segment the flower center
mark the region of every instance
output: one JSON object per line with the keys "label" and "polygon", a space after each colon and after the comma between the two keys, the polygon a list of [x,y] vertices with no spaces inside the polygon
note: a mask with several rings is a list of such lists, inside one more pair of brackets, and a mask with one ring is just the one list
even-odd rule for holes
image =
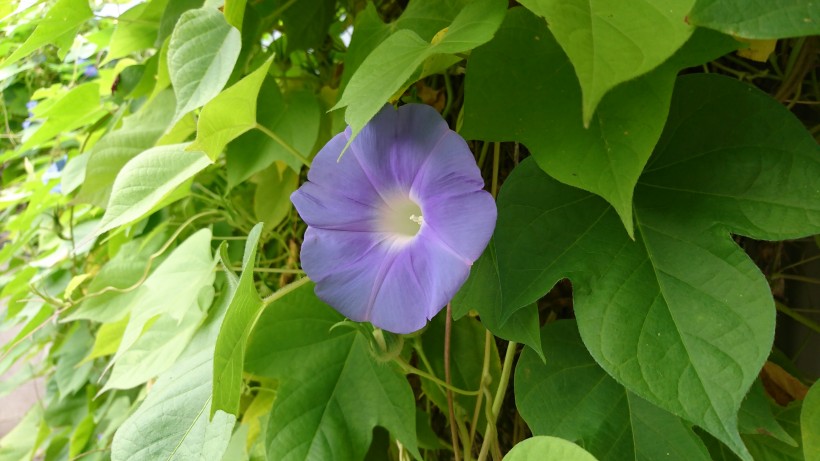
{"label": "flower center", "polygon": [[423,218],[421,209],[418,204],[408,197],[403,194],[387,201],[386,205],[383,210],[379,224],[380,231],[393,234],[398,237],[414,237],[419,231],[423,222]]}

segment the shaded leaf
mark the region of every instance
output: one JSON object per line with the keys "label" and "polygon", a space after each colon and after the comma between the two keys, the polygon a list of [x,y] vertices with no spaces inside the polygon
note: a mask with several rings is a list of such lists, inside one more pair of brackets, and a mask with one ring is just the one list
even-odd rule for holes
{"label": "shaded leaf", "polygon": [[283,11],[282,16],[282,22],[284,26],[284,32],[287,38],[287,48],[289,53],[298,50],[306,50],[310,48],[319,48],[323,43],[327,35],[328,29],[335,17],[336,9],[336,0],[314,0],[306,2],[297,2]]}
{"label": "shaded leaf", "polygon": [[742,434],[755,434],[768,435],[777,439],[789,445],[797,446],[797,442],[789,435],[777,421],[772,411],[771,403],[766,395],[761,382],[757,379],[742,404],[739,415],[739,429]]}
{"label": "shaded leaf", "polygon": [[817,146],[795,118],[769,97],[741,83],[713,75],[692,75],[678,79],[667,128],[636,190],[636,241],[632,241],[620,228],[616,214],[606,203],[590,194],[557,183],[541,172],[533,162],[525,161],[509,176],[499,197],[499,218],[495,236],[501,282],[503,313],[507,316],[538,299],[563,277],[573,280],[576,314],[583,341],[601,366],[631,391],[657,405],[703,427],[748,460],[736,428],[738,407],[768,354],[773,339],[774,309],[768,284],[756,266],[730,238],[730,231],[761,239],[795,238],[820,232],[820,191],[815,186],[820,167]]}
{"label": "shaded leaf", "polygon": [[816,461],[820,460],[820,384],[817,381],[810,389],[803,403],[800,418],[800,423],[802,434],[803,451],[805,457],[805,461]]}
{"label": "shaded leaf", "polygon": [[534,434],[555,436],[574,441],[602,461],[634,460],[651,461],[661,459],[686,461],[693,460],[710,461],[708,452],[692,429],[677,417],[658,408],[625,389],[598,366],[583,344],[574,321],[559,321],[544,326],[541,332],[543,352],[549,359],[544,363],[529,350],[523,352],[515,371],[515,388],[516,406]]}
{"label": "shaded leaf", "polygon": [[700,64],[735,49],[738,44],[732,38],[709,32],[698,32],[678,53],[657,69],[642,77],[620,85],[602,99],[589,127],[585,129],[581,113],[581,91],[568,59],[542,20],[521,7],[510,9],[494,40],[473,52],[469,61],[465,89],[464,120],[460,133],[467,138],[489,141],[519,141],[526,145],[542,169],[559,181],[597,194],[613,205],[631,236],[633,232],[632,204],[635,185],[661,134],[668,111],[676,74],[682,68]]}
{"label": "shaded leaf", "polygon": [[276,400],[268,425],[267,444],[267,458],[284,461],[309,459],[334,460],[362,459],[370,444],[373,428],[378,425],[388,429],[414,456],[419,457],[416,445],[414,396],[405,377],[388,363],[378,363],[371,354],[367,339],[355,329],[333,326],[343,320],[342,316],[316,298],[312,284],[306,284],[280,298],[265,309],[253,332],[247,349],[245,367],[247,371],[258,376],[280,379]]}
{"label": "shaded leaf", "polygon": [[750,1],[746,0],[697,0],[687,19],[693,24],[746,38],[761,39],[772,39],[820,34],[820,7],[812,0]]}
{"label": "shaded leaf", "polygon": [[292,204],[289,198],[291,193],[298,187],[299,176],[283,162],[278,161],[253,177],[257,185],[254,194],[253,208],[256,219],[264,223],[264,230],[269,231],[278,225],[288,214],[292,208]]}
{"label": "shaded leaf", "polygon": [[[257,116],[258,122],[306,158],[316,142],[319,133],[321,110],[315,97],[311,92],[300,91],[289,93],[286,98],[282,95],[274,78],[270,76],[263,84],[257,100],[258,111]],[[278,160],[285,162],[294,172],[299,172],[302,166],[301,161],[290,153],[287,148],[260,131],[254,130],[242,135],[228,145],[226,156],[229,187],[235,186]]]}
{"label": "shaded leaf", "polygon": [[539,317],[537,306],[533,305],[516,311],[506,321],[502,323],[502,297],[494,242],[492,240],[484,252],[472,266],[469,277],[454,297],[452,301],[453,317],[457,319],[465,315],[472,309],[478,313],[482,324],[497,337],[527,345],[544,360],[541,344]]}

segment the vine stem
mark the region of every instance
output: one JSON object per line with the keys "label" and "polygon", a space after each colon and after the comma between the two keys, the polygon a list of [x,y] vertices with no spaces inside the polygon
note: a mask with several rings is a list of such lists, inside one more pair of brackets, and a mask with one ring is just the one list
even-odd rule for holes
{"label": "vine stem", "polygon": [[310,161],[301,154],[292,146],[277,135],[272,131],[260,124],[256,124],[256,128],[272,139],[302,163],[309,168],[311,165]]}
{"label": "vine stem", "polygon": [[780,302],[775,301],[775,305],[777,310],[792,318],[794,320],[798,322],[817,333],[820,333],[820,324],[813,321],[809,318],[801,314],[795,310],[787,306]]}
{"label": "vine stem", "polygon": [[512,365],[517,347],[517,343],[511,341],[508,345],[504,361],[498,389],[492,403],[491,413],[488,416],[488,420],[484,438],[479,455],[478,461],[486,461],[492,440],[496,438],[496,423],[506,392],[511,374]]}
{"label": "vine stem", "polygon": [[455,422],[455,417],[453,397],[451,389],[450,350],[451,342],[452,320],[452,310],[451,303],[447,303],[446,314],[444,346],[444,357],[445,379],[447,386],[447,398],[449,418],[449,422],[451,433],[451,438],[455,461],[461,461],[459,449],[457,430]]}
{"label": "vine stem", "polygon": [[461,389],[452,385],[450,385],[433,375],[410,365],[402,360],[397,359],[396,362],[402,369],[404,371],[409,374],[413,374],[429,380],[447,390],[461,395],[474,396],[479,394],[482,390],[470,391]]}

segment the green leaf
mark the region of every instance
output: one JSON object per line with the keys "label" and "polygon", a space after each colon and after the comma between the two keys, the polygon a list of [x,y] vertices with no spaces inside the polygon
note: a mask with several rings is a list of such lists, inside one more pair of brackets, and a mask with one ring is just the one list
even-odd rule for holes
{"label": "green leaf", "polygon": [[[809,457],[804,457],[804,450],[798,446],[792,446],[772,437],[765,435],[744,435],[744,440],[754,460],[793,461],[812,461]],[[795,440],[801,440],[801,432],[805,434],[805,430],[801,426],[801,407],[800,402],[793,402],[784,408],[772,403],[773,410],[778,422],[789,434]]]}
{"label": "green leaf", "polygon": [[752,39],[772,39],[820,34],[820,9],[813,0],[760,1],[736,0],[697,0],[687,19],[694,25],[714,29],[726,33]]}
{"label": "green leaf", "polygon": [[584,127],[581,112],[581,92],[568,59],[541,19],[521,7],[510,9],[494,40],[473,52],[469,61],[465,86],[464,120],[461,134],[467,138],[489,141],[520,141],[526,145],[542,169],[560,182],[598,194],[614,206],[631,236],[633,232],[632,204],[635,185],[661,134],[668,111],[676,75],[680,69],[704,63],[736,48],[738,44],[733,39],[710,32],[699,32],[670,60],[649,74],[619,86],[603,98],[588,129]]}
{"label": "green leaf", "polygon": [[224,13],[227,22],[232,26],[241,31],[247,0],[225,0]]}
{"label": "green leaf", "polygon": [[228,80],[239,55],[241,44],[241,35],[239,31],[228,24],[220,11],[207,7],[186,11],[181,16],[171,36],[168,54],[168,66],[177,101],[177,105],[172,124],[176,123],[182,116],[208,102],[220,92]]}
{"label": "green leaf", "polygon": [[75,87],[52,105],[40,115],[48,119],[19,147],[20,151],[34,148],[62,133],[72,131],[96,121],[108,112],[101,106],[99,96],[99,85],[95,82],[89,82]]}
{"label": "green leaf", "polygon": [[130,388],[164,371],[182,351],[210,305],[213,294],[214,268],[216,264],[210,249],[211,231],[203,228],[179,245],[146,280],[138,289],[130,305],[119,307],[131,315],[116,353],[111,362],[114,366],[114,372],[103,389]]}
{"label": "green leaf", "polygon": [[477,312],[483,325],[496,336],[507,340],[524,344],[530,347],[544,360],[541,344],[539,316],[537,306],[533,305],[516,311],[506,322],[502,322],[502,297],[494,242],[492,240],[484,252],[472,266],[468,279],[452,300],[453,317],[457,319],[467,314],[471,309]]}
{"label": "green leaf", "polygon": [[221,261],[229,284],[234,287],[231,299],[216,341],[213,365],[213,402],[211,408],[211,417],[219,410],[239,416],[243,366],[247,340],[263,306],[254,284],[253,271],[255,265],[258,243],[262,230],[262,223],[254,226],[247,238],[241,276],[237,279],[230,268],[231,261],[222,256]]}
{"label": "green leaf", "polygon": [[333,109],[346,108],[345,119],[352,129],[351,141],[365,125],[395,93],[399,91],[427,58],[438,53],[454,54],[467,51],[489,41],[503,20],[506,4],[498,0],[476,0],[463,8],[448,27],[430,43],[411,30],[405,29],[399,30],[385,40],[364,60],[351,78],[340,99]]}
{"label": "green leaf", "polygon": [[534,435],[551,435],[575,441],[600,460],[651,460],[710,461],[708,452],[691,428],[677,417],[658,408],[625,389],[598,366],[583,344],[574,321],[560,321],[545,325],[541,332],[543,352],[548,358],[545,363],[528,349],[523,352],[516,368],[515,383],[516,406]]}
{"label": "green leaf", "polygon": [[596,108],[604,95],[615,86],[651,71],[663,62],[682,46],[693,32],[693,28],[684,21],[695,0],[646,0],[638,2],[591,2],[587,0],[522,0],[522,4],[535,13],[546,18],[553,34],[570,59],[580,82],[583,95],[582,113],[584,125],[589,126]]}
{"label": "green leaf", "polygon": [[60,396],[64,398],[72,394],[84,386],[91,372],[92,363],[82,363],[83,359],[92,347],[94,340],[86,325],[76,323],[56,354],[56,366],[54,377]]}
{"label": "green leaf", "polygon": [[195,140],[187,149],[204,151],[211,160],[215,160],[229,142],[255,127],[257,123],[257,99],[271,63],[273,59],[269,59],[256,70],[229,88],[219,94],[204,106],[197,123],[197,135]]}
{"label": "green leaf", "polygon": [[185,356],[157,380],[147,397],[134,414],[128,418],[114,435],[111,456],[112,461],[177,461],[219,459],[227,447],[236,417],[220,411],[210,420],[212,348],[204,347]]}
{"label": "green leaf", "polygon": [[59,0],[52,6],[34,31],[19,48],[14,51],[8,58],[1,63],[0,67],[5,67],[25,57],[35,50],[50,43],[58,47],[58,58],[64,59],[68,52],[80,27],[84,22],[92,17],[92,12],[89,6],[88,0]]}
{"label": "green leaf", "polygon": [[286,218],[292,207],[289,195],[297,189],[299,176],[283,162],[279,161],[254,176],[254,181],[257,185],[254,194],[253,205],[255,218],[264,223],[264,232],[270,231]]}
{"label": "green leaf", "polygon": [[128,224],[141,218],[148,214],[177,188],[213,162],[203,152],[186,150],[186,143],[156,147],[143,152],[132,159],[122,168],[114,182],[106,211],[98,227],[92,235],[99,235],[114,228]]}
{"label": "green leaf", "polygon": [[296,2],[282,12],[282,22],[284,26],[284,33],[287,38],[287,47],[288,53],[295,51],[321,47],[327,35],[328,29],[335,17],[336,9],[336,0],[314,0],[306,2]]}
{"label": "green leaf", "polygon": [[32,405],[31,409],[25,414],[18,424],[0,439],[0,461],[17,461],[25,459],[33,459],[37,449],[38,430],[41,426],[43,418],[43,407],[40,405]]}
{"label": "green leaf", "polygon": [[[311,92],[301,91],[291,93],[283,97],[274,78],[269,76],[264,82],[257,101],[258,112],[257,117],[259,124],[275,134],[282,141],[305,157],[310,153],[318,137],[321,117],[321,110],[315,96]],[[285,162],[294,172],[299,172],[303,166],[301,161],[290,153],[285,146],[258,130],[254,130],[240,136],[228,146],[226,156],[228,181],[230,188],[235,186],[278,160]]]}
{"label": "green leaf", "polygon": [[761,381],[757,379],[742,404],[739,415],[739,431],[743,434],[759,434],[768,435],[791,446],[797,446],[797,442],[789,435],[777,421],[773,413],[770,400],[766,395]]}
{"label": "green leaf", "polygon": [[356,328],[332,327],[343,320],[342,316],[316,298],[312,284],[306,284],[278,299],[265,309],[253,332],[247,349],[245,367],[247,371],[257,376],[280,379],[275,405],[268,425],[267,458],[284,461],[309,459],[334,460],[362,459],[370,444],[373,428],[378,425],[388,429],[415,457],[420,458],[416,445],[414,397],[406,378],[389,364],[377,362],[369,349],[368,341]]}
{"label": "green leaf", "polygon": [[81,303],[77,309],[65,317],[63,321],[73,321],[84,319],[108,323],[120,320],[129,313],[122,307],[130,305],[136,295],[136,287],[146,273],[146,267],[149,263],[150,255],[157,251],[162,243],[157,239],[146,239],[142,238],[125,243],[117,254],[106,263],[89,283],[87,299]]}
{"label": "green leaf", "polygon": [[739,406],[766,358],[773,340],[774,308],[768,283],[752,261],[730,238],[730,231],[758,239],[781,240],[820,232],[820,191],[814,186],[820,170],[817,145],[794,117],[773,99],[739,82],[713,75],[691,75],[678,80],[667,127],[637,187],[635,203],[636,233],[634,242],[623,232],[615,212],[598,197],[554,182],[531,161],[524,161],[507,180],[499,197],[499,215],[495,238],[505,317],[537,300],[562,278],[573,280],[576,314],[582,338],[597,363],[635,394],[708,430],[745,459],[749,458],[736,429]]}
{"label": "green leaf", "polygon": [[152,0],[148,3],[140,4],[130,9],[121,15],[116,22],[116,27],[110,41],[108,53],[100,65],[104,65],[109,62],[129,55],[134,52],[144,50],[155,46],[161,19],[170,0]]}
{"label": "green leaf", "polygon": [[800,418],[800,423],[802,434],[803,451],[805,457],[805,461],[820,461],[820,385],[818,380],[810,389],[803,402]]}
{"label": "green leaf", "polygon": [[504,461],[535,461],[550,460],[573,461],[597,461],[596,458],[582,448],[566,440],[554,437],[542,436],[536,436],[525,440],[516,444],[504,458]]}
{"label": "green leaf", "polygon": [[124,119],[122,127],[103,136],[94,146],[88,158],[85,173],[85,179],[76,199],[81,202],[90,203],[102,208],[107,205],[115,178],[126,163],[140,153],[154,146],[170,125],[175,105],[174,94],[170,91],[165,91],[160,93],[136,113]]}

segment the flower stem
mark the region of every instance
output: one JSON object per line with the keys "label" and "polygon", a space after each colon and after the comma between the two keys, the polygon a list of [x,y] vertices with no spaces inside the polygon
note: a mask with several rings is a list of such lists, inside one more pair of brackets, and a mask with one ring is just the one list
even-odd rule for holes
{"label": "flower stem", "polygon": [[294,148],[269,129],[260,124],[256,124],[256,128],[272,139],[302,163],[309,168],[310,166],[310,161],[301,154]]}
{"label": "flower stem", "polygon": [[445,378],[447,386],[447,398],[449,418],[449,423],[451,431],[451,437],[455,461],[460,461],[461,459],[459,448],[457,430],[455,423],[454,405],[452,391],[450,390],[451,382],[450,357],[450,353],[452,322],[452,310],[451,303],[447,304],[445,329],[444,358]]}
{"label": "flower stem", "polygon": [[[270,295],[263,299],[262,303],[264,307],[265,307],[289,293],[311,281],[308,277],[304,277],[289,284],[281,288]],[[260,312],[261,315],[261,309]]]}
{"label": "flower stem", "polygon": [[494,198],[497,197],[498,185],[499,174],[500,152],[500,143],[496,142],[494,145],[493,157],[492,174],[491,193]]}
{"label": "flower stem", "polygon": [[469,391],[450,385],[433,375],[417,368],[407,363],[400,359],[396,359],[396,362],[402,370],[409,374],[413,374],[429,380],[438,385],[457,394],[471,396],[479,395],[478,394],[481,390]]}
{"label": "flower stem", "polygon": [[509,342],[505,357],[499,384],[496,394],[493,400],[490,415],[488,415],[487,427],[485,431],[485,436],[481,448],[478,461],[486,461],[489,451],[491,441],[496,438],[496,423],[506,392],[511,374],[512,365],[517,347],[517,342]]}

